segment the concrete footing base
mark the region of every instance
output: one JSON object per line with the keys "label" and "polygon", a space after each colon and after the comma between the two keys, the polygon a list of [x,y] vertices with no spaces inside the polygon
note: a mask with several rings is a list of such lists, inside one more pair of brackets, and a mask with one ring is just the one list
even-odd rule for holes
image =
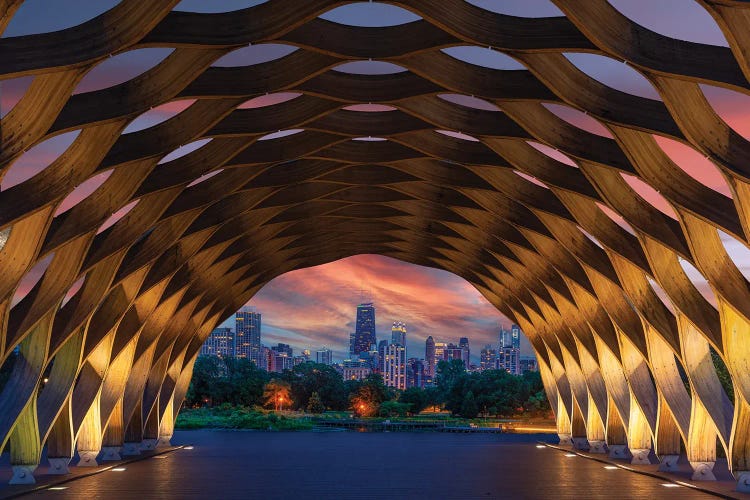
{"label": "concrete footing base", "polygon": [[573,448],[577,450],[585,451],[589,451],[590,447],[589,443],[587,439],[582,437],[573,437],[572,440]]}
{"label": "concrete footing base", "polygon": [[713,474],[714,462],[697,462],[691,461],[690,464],[694,471],[691,479],[697,481],[716,481],[715,475]]}
{"label": "concrete footing base", "polygon": [[629,449],[632,455],[631,464],[644,465],[648,465],[651,463],[649,457],[651,449]]}
{"label": "concrete footing base", "polygon": [[678,469],[678,465],[679,455],[665,455],[660,457],[660,461],[658,470],[664,472],[673,472]]}
{"label": "concrete footing base", "polygon": [[141,450],[150,451],[154,450],[156,448],[158,441],[158,439],[144,439],[141,443]]}
{"label": "concrete footing base", "polygon": [[156,449],[157,448],[171,447],[171,436],[169,437],[160,437],[156,445]]}
{"label": "concrete footing base", "polygon": [[559,445],[562,446],[568,446],[572,445],[572,439],[570,434],[560,433],[558,433],[558,434],[560,441]]}
{"label": "concrete footing base", "polygon": [[121,455],[126,456],[133,456],[141,454],[141,442],[124,442],[121,452]]}
{"label": "concrete footing base", "polygon": [[609,458],[616,459],[627,459],[627,446],[620,444],[614,444],[608,445],[609,455],[608,453]]}
{"label": "concrete footing base", "polygon": [[589,440],[589,453],[603,454],[607,453],[607,449],[606,442],[602,440]]}
{"label": "concrete footing base", "polygon": [[95,467],[99,465],[96,459],[99,453],[99,450],[83,451],[78,451],[80,459],[76,466],[81,467]]}
{"label": "concrete footing base", "polygon": [[737,486],[736,491],[744,493],[750,493],[750,471],[742,471],[740,472],[736,472],[735,474],[737,478]]}
{"label": "concrete footing base", "polygon": [[102,454],[101,461],[118,461],[122,459],[120,453],[121,448],[118,446],[107,446],[102,448]]}
{"label": "concrete footing base", "polygon": [[37,465],[13,465],[12,470],[13,474],[8,484],[14,485],[31,484],[35,484],[35,479],[33,473],[37,467]]}
{"label": "concrete footing base", "polygon": [[69,466],[72,457],[57,457],[55,458],[48,458],[49,463],[50,465],[49,469],[48,474],[61,475],[70,473]]}

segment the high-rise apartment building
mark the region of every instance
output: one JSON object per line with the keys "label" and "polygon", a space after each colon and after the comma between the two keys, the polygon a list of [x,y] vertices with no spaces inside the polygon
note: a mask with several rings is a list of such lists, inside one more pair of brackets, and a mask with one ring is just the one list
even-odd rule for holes
{"label": "high-rise apartment building", "polygon": [[342,366],[341,369],[342,378],[345,380],[362,380],[368,377],[372,372],[370,368],[366,366]]}
{"label": "high-rise apartment building", "polygon": [[282,372],[285,370],[291,370],[295,365],[295,359],[293,355],[293,350],[289,344],[278,343],[277,345],[270,348],[268,371],[275,372]]}
{"label": "high-rise apartment building", "polygon": [[423,388],[425,385],[425,365],[424,360],[413,358],[409,358],[407,362],[407,388],[414,387]]}
{"label": "high-rise apartment building", "polygon": [[497,353],[497,349],[492,348],[492,346],[488,344],[480,351],[480,370],[490,370],[497,369],[498,357]]}
{"label": "high-rise apartment building", "polygon": [[519,361],[520,369],[520,373],[522,374],[527,371],[535,372],[539,370],[538,366],[538,362],[535,356],[531,355],[521,355]]}
{"label": "high-rise apartment building", "polygon": [[293,355],[293,350],[289,344],[278,343],[276,346],[272,346],[271,349],[279,353],[285,353],[290,357],[294,356]]}
{"label": "high-rise apartment building", "polygon": [[498,369],[504,369],[514,375],[521,375],[522,373],[520,369],[520,350],[512,347],[502,347],[498,352]]}
{"label": "high-rise apartment building", "polygon": [[516,375],[522,374],[520,366],[520,340],[522,332],[518,325],[513,324],[509,331],[501,328],[499,340],[498,359],[498,369],[504,369],[510,373]]}
{"label": "high-rise apartment building", "polygon": [[398,344],[391,344],[386,347],[384,362],[383,378],[386,386],[404,390],[406,389],[406,348]]}
{"label": "high-rise apartment building", "polygon": [[358,355],[362,352],[368,352],[373,344],[377,344],[376,336],[375,315],[375,306],[371,303],[364,303],[357,306],[356,321],[352,350],[351,355]]}
{"label": "high-rise apartment building", "polygon": [[262,359],[261,340],[261,313],[255,311],[249,308],[244,308],[235,313],[235,337],[234,341],[235,357],[248,359],[256,363],[257,366],[262,368],[265,365]]}
{"label": "high-rise apartment building", "polygon": [[379,342],[378,347],[378,366],[376,372],[381,373],[383,369],[383,362],[385,355],[385,351],[388,345],[388,341],[384,339]]}
{"label": "high-rise apartment building", "polygon": [[455,360],[453,359],[459,360],[463,360],[463,349],[460,347],[452,343],[448,343],[444,348],[442,352],[443,352],[443,360],[448,361]]}
{"label": "high-rise apartment building", "polygon": [[436,362],[435,344],[434,340],[432,336],[428,336],[425,343],[425,378],[427,384],[432,384],[435,378]]}
{"label": "high-rise apartment building", "polygon": [[391,343],[406,346],[406,324],[399,321],[393,323],[391,334]]}
{"label": "high-rise apartment building", "polygon": [[208,355],[217,356],[223,358],[230,357],[234,357],[234,334],[231,329],[222,327],[223,328],[216,328],[211,332],[201,348],[200,355]]}
{"label": "high-rise apartment building", "polygon": [[316,352],[316,362],[321,364],[332,365],[332,351],[324,347]]}

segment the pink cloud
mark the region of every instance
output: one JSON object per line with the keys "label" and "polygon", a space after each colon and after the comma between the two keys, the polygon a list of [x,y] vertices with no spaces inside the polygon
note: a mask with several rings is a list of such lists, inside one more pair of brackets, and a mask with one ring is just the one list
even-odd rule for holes
{"label": "pink cloud", "polygon": [[[398,260],[376,255],[358,255],[331,263],[290,272],[276,278],[269,283],[248,303],[263,314],[264,343],[284,342],[292,344],[296,349],[315,348],[325,345],[334,350],[340,359],[348,347],[349,333],[354,330],[356,304],[362,301],[375,302],[378,339],[390,338],[390,325],[397,320],[408,323],[408,356],[424,357],[424,342],[428,334],[439,340],[457,343],[461,336],[469,337],[473,351],[476,356],[483,345],[497,343],[498,328],[501,323],[507,327],[511,322],[503,316],[475,289],[463,279],[449,272],[410,264]],[[233,327],[233,317],[223,323]]]}

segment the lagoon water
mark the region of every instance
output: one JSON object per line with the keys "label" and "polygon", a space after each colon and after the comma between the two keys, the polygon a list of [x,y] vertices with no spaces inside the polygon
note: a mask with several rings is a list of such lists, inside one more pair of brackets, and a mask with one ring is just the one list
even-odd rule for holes
{"label": "lagoon water", "polygon": [[176,432],[172,442],[194,446],[165,454],[161,459],[152,458],[128,464],[122,472],[106,472],[66,483],[67,490],[41,492],[46,497],[66,498],[147,499],[461,499],[582,498],[710,498],[700,493],[681,488],[669,489],[660,485],[663,481],[621,470],[605,470],[601,463],[580,458],[569,458],[556,449],[535,447],[539,440],[557,442],[556,435],[456,434],[429,432],[280,432],[201,430]]}

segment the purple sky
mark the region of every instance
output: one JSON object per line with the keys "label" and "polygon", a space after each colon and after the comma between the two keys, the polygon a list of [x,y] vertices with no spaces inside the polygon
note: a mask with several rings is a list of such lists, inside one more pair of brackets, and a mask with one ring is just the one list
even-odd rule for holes
{"label": "purple sky", "polygon": [[[347,345],[361,288],[366,288],[376,304],[378,337],[388,338],[392,321],[401,320],[408,324],[410,354],[422,356],[424,338],[431,334],[439,340],[457,341],[459,336],[469,336],[475,356],[484,343],[496,343],[498,324],[508,322],[465,281],[449,273],[408,264],[380,256],[366,255],[284,275],[272,281],[249,302],[264,314],[264,343],[288,342],[297,349],[327,345],[341,358]],[[677,38],[716,45],[726,45],[726,40],[709,14],[694,0],[609,0],[612,5],[633,20],[654,31]],[[114,0],[26,0],[1,36],[8,37],[59,30],[84,22],[119,3]],[[79,93],[108,87],[130,79],[158,64],[172,51],[168,48],[149,48],[122,53],[104,61],[87,75],[74,92]],[[609,86],[646,98],[659,99],[657,91],[640,73],[622,62],[594,54],[568,53],[567,58],[580,69]],[[73,131],[52,138],[27,152],[13,164],[0,183],[2,191],[41,172],[71,144],[79,132]],[[419,16],[398,7],[377,3],[354,3],[330,11],[321,16],[332,21],[355,25],[380,26],[415,21]],[[718,192],[732,196],[718,170],[701,154],[676,141],[658,137],[659,144],[675,162],[689,174]],[[750,96],[702,84],[703,91],[718,114],[739,133],[750,139]],[[469,2],[492,11],[518,16],[537,17],[561,15],[560,11],[548,0],[473,0]],[[214,65],[229,66],[250,65],[283,57],[297,48],[270,43],[239,49],[218,60]],[[478,47],[451,47],[444,52],[469,63],[500,69],[524,69],[519,62],[500,52]],[[178,114],[194,102],[190,100],[173,101],[144,113],[129,125],[128,132],[147,128]],[[264,3],[256,0],[184,0],[176,9],[205,12],[223,12]],[[596,119],[563,105],[545,104],[553,113],[581,128],[604,136],[609,133]],[[32,81],[30,77],[0,81],[0,116],[4,116],[20,98]],[[98,188],[110,173],[101,173],[78,186],[57,210],[63,212]],[[722,233],[725,246],[747,277],[750,252],[740,241]],[[349,62],[337,70],[372,73],[403,70],[387,62]],[[666,214],[674,214],[661,195],[635,178],[626,178],[642,196]],[[40,277],[45,267],[44,261],[29,272],[15,296],[18,301]],[[265,106],[297,96],[289,92],[250,100],[241,107]],[[445,99],[471,106],[497,110],[494,104],[465,96],[443,95]],[[710,301],[714,299],[701,274],[688,264],[684,264],[689,275]],[[183,146],[161,161],[176,158],[205,145],[206,139]],[[563,155],[543,145],[531,144],[544,153],[569,162]],[[108,222],[113,223],[128,210],[126,206]],[[625,225],[615,213],[612,218]]]}

